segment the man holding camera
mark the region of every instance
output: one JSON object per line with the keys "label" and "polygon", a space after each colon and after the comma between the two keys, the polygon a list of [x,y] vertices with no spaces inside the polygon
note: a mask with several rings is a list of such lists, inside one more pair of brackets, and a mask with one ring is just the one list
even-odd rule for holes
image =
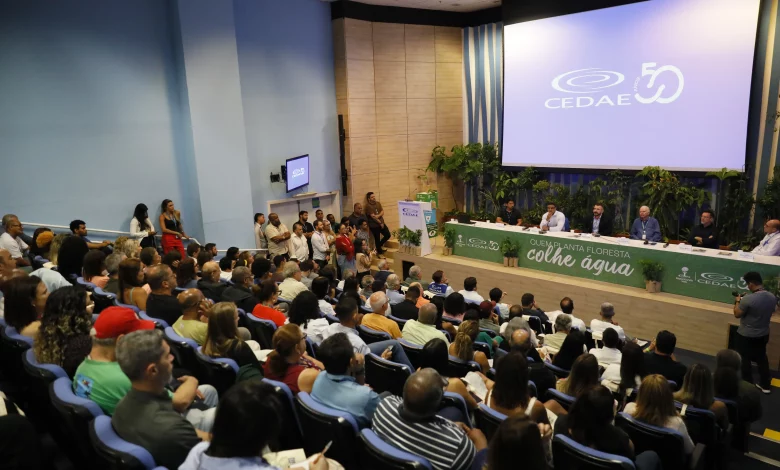
{"label": "man holding camera", "polygon": [[766,349],[768,343],[770,330],[770,319],[777,306],[777,297],[764,289],[761,275],[757,272],[749,272],[742,276],[751,294],[735,295],[735,304],[733,310],[734,316],[741,321],[735,339],[735,348],[742,358],[742,372],[743,380],[753,383],[752,367],[751,362],[756,362],[759,370],[760,382],[755,386],[766,394],[771,393],[770,386],[771,377],[769,371],[768,359]]}

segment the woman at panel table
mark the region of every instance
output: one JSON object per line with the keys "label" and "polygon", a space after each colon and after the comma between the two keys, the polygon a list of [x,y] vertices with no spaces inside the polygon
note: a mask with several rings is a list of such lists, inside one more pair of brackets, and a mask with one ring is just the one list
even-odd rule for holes
{"label": "woman at panel table", "polygon": [[161,205],[161,214],[159,218],[160,227],[163,233],[162,239],[163,253],[166,254],[170,251],[175,250],[180,252],[183,260],[187,256],[182,243],[181,238],[190,239],[183,230],[179,212],[175,210],[174,203],[168,199],[164,199]]}
{"label": "woman at panel table", "polygon": [[561,212],[557,210],[556,204],[552,202],[547,202],[547,213],[543,216],[540,225],[542,231],[558,232],[564,230],[565,220],[565,215]]}

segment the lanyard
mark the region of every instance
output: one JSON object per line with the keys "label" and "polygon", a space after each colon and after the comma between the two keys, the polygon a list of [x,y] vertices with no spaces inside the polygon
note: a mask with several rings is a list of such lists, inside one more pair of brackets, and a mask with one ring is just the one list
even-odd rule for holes
{"label": "lanyard", "polygon": [[648,218],[648,221],[642,221],[642,227],[643,233],[646,232],[646,225],[649,220]]}
{"label": "lanyard", "polygon": [[774,237],[778,232],[774,232],[773,234],[768,237],[766,241],[761,245],[763,246],[767,246],[770,240],[772,240]]}

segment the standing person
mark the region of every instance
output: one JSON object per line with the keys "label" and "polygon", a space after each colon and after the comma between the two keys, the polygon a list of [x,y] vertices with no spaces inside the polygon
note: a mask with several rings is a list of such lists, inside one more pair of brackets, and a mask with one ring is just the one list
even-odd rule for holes
{"label": "standing person", "polygon": [[291,237],[291,234],[285,225],[281,223],[280,219],[276,213],[270,213],[268,217],[270,223],[266,226],[265,233],[268,244],[268,249],[271,256],[275,256],[282,255],[289,256],[289,241]]}
{"label": "standing person", "polygon": [[350,225],[356,228],[359,228],[361,219],[365,221],[366,217],[364,213],[362,204],[358,202],[354,204],[353,209],[353,213],[348,216],[349,222]]}
{"label": "standing person", "polygon": [[662,236],[658,220],[650,216],[650,210],[648,206],[642,206],[639,210],[639,216],[633,223],[630,232],[630,238],[637,240],[648,240],[654,242],[658,242],[662,241]]}
{"label": "standing person", "polygon": [[357,221],[355,238],[363,240],[367,249],[373,249],[374,241],[369,228],[367,220],[363,218]]}
{"label": "standing person", "polygon": [[268,245],[267,240],[265,234],[263,230],[263,225],[265,222],[265,215],[262,213],[256,213],[254,216],[255,226],[254,224],[254,229],[256,248],[262,250],[268,250]]}
{"label": "standing person", "polygon": [[692,228],[689,238],[688,239],[688,244],[695,246],[713,249],[719,249],[718,237],[719,238],[717,229],[714,223],[714,212],[711,210],[703,210],[700,217],[701,224]]}
{"label": "standing person", "polygon": [[341,224],[335,244],[337,253],[337,259],[338,265],[342,273],[348,269],[354,272],[356,268],[354,240],[355,240],[354,229],[346,224]]}
{"label": "standing person", "polygon": [[11,258],[15,261],[17,267],[22,268],[31,266],[30,261],[26,258],[25,253],[29,250],[29,246],[22,240],[23,227],[16,215],[11,214],[3,215],[2,224],[5,231],[0,237],[0,249],[5,249],[11,254]]}
{"label": "standing person", "polygon": [[361,285],[363,277],[370,275],[373,251],[369,251],[367,243],[363,240],[356,237],[354,241],[354,247],[356,266],[356,276]]}
{"label": "standing person", "polygon": [[765,236],[759,244],[759,245],[752,250],[752,253],[765,256],[780,256],[780,220],[774,219],[767,221],[764,225]]}
{"label": "standing person", "polygon": [[[299,218],[298,223],[300,223],[302,227],[302,232],[306,240],[307,244],[307,248],[310,256],[312,252],[311,237],[314,231],[314,227],[308,220],[308,212],[304,210],[299,212]],[[303,259],[299,258],[297,259],[300,261]],[[293,228],[294,232],[295,230],[294,226]]]}
{"label": "standing person", "polygon": [[762,276],[757,272],[748,272],[743,277],[751,294],[736,296],[733,311],[735,317],[741,321],[736,334],[736,349],[742,357],[742,376],[745,381],[754,383],[752,373],[751,362],[755,361],[758,365],[760,380],[756,387],[766,394],[771,393],[770,384],[771,379],[766,351],[770,330],[769,326],[771,317],[777,306],[778,299],[770,292],[764,290]]}
{"label": "standing person", "polygon": [[310,244],[311,242],[308,235],[304,233],[304,227],[300,222],[296,222],[293,226],[293,234],[291,238],[292,251],[291,256],[300,262],[308,259],[310,254]]}
{"label": "standing person", "polygon": [[136,206],[130,222],[130,229],[131,237],[140,239],[140,244],[142,248],[151,247],[156,248],[156,243],[155,238],[156,232],[152,223],[148,216],[148,209],[146,205],[141,203]]}
{"label": "standing person", "polygon": [[325,266],[330,261],[329,246],[326,235],[323,230],[324,226],[323,222],[315,220],[314,224],[315,232],[311,237],[313,252],[312,257],[315,263],[321,268]]}
{"label": "standing person", "polygon": [[163,232],[162,241],[163,253],[166,254],[170,251],[174,250],[179,251],[183,259],[187,256],[182,243],[181,239],[189,239],[183,229],[180,217],[180,212],[175,209],[174,204],[170,199],[164,199],[161,204],[161,213],[159,217],[159,223]]}
{"label": "standing person", "polygon": [[523,221],[522,215],[521,211],[516,208],[514,200],[507,200],[505,204],[505,209],[498,212],[496,219],[496,223],[503,223],[506,225],[513,225],[518,226],[522,225]]}
{"label": "standing person", "polygon": [[369,227],[375,238],[375,248],[379,256],[383,256],[384,252],[383,245],[390,239],[391,235],[389,228],[385,225],[384,218],[384,211],[380,202],[376,200],[376,195],[372,192],[366,194],[365,210],[368,217],[368,221]]}
{"label": "standing person", "polygon": [[540,228],[542,231],[559,232],[564,230],[565,220],[565,215],[561,212],[557,210],[556,204],[552,202],[547,202],[547,213],[543,216],[540,224]]}
{"label": "standing person", "polygon": [[598,234],[602,236],[612,236],[614,231],[613,226],[613,219],[604,214],[604,205],[600,203],[596,203],[593,207],[593,217],[586,222],[586,227],[584,233],[594,234]]}
{"label": "standing person", "polygon": [[335,243],[337,235],[332,229],[330,222],[324,219],[323,224],[323,232],[325,235],[328,242],[330,256],[330,260],[329,264],[333,265],[335,269],[338,266],[336,262],[336,256]]}

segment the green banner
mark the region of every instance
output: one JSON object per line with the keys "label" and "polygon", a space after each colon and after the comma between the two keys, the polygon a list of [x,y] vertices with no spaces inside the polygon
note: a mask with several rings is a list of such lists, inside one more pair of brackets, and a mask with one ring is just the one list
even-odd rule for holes
{"label": "green banner", "polygon": [[678,251],[677,246],[671,245],[664,251],[624,245],[588,241],[580,238],[565,238],[527,233],[522,233],[458,224],[447,224],[457,232],[452,254],[460,256],[503,264],[503,255],[499,248],[502,241],[507,237],[520,243],[518,259],[519,267],[579,277],[639,288],[645,287],[639,260],[648,259],[664,264],[661,291],[691,297],[728,303],[733,302],[732,291],[748,289],[741,277],[748,271],[758,271],[766,279],[780,275],[780,267],[766,264],[736,260],[737,252],[722,258],[696,255]]}

